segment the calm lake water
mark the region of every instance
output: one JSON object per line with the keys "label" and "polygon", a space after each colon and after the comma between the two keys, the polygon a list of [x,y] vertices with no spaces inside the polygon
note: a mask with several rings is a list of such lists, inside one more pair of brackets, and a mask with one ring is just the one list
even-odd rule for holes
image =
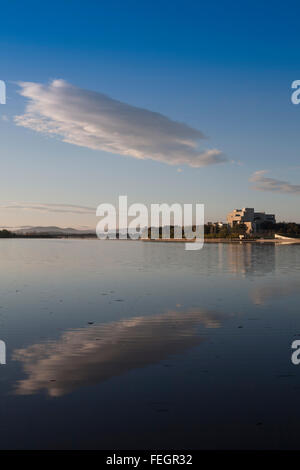
{"label": "calm lake water", "polygon": [[185,251],[183,244],[168,244],[125,241],[69,240],[0,240],[0,338],[7,344],[7,364],[0,367],[0,448],[5,449],[164,449],[300,448],[300,368],[291,364],[291,342],[300,338],[300,245],[206,244],[202,251]]}

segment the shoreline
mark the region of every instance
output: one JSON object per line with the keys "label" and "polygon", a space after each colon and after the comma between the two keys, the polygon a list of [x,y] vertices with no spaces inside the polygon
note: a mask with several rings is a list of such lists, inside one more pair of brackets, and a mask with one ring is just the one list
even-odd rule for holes
{"label": "shoreline", "polygon": [[[96,236],[90,235],[36,235],[31,236],[21,235],[20,236],[6,237],[0,237],[0,240],[24,239],[29,240],[69,240],[67,239],[76,240],[85,240],[118,241],[137,241],[151,243],[195,243],[195,240],[177,239],[148,239],[144,238],[134,239],[129,238],[125,239],[110,239],[110,238],[102,240]],[[300,239],[286,238],[281,238],[265,239],[261,238],[253,239],[240,239],[218,238],[204,238],[204,243],[216,243],[233,244],[240,243],[280,244],[300,244]]]}
{"label": "shoreline", "polygon": [[[204,243],[234,243],[259,243],[292,244],[300,244],[300,239],[241,239],[243,240],[237,239],[215,238],[204,238]],[[164,243],[194,243],[196,240],[176,239],[141,239],[139,240],[145,242]]]}

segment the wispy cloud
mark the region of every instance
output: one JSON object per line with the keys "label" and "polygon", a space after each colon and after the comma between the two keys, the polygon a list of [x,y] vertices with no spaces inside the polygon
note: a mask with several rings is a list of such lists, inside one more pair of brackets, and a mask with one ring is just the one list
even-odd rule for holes
{"label": "wispy cloud", "polygon": [[58,136],[65,142],[84,147],[133,157],[139,159],[151,159],[173,165],[186,164],[192,167],[200,167],[223,162],[227,160],[219,149],[198,150],[198,141],[204,138],[202,132],[183,123],[174,121],[161,114],[120,102],[101,93],[89,91],[73,86],[62,80],[54,80],[48,85],[29,82],[20,82],[20,94],[29,100],[24,114],[14,118],[17,125],[26,127],[42,133]]}
{"label": "wispy cloud", "polygon": [[300,185],[297,185],[284,181],[264,176],[267,172],[268,174],[268,170],[261,170],[254,173],[249,180],[250,182],[254,183],[253,188],[254,189],[262,191],[269,191],[282,193],[295,194],[300,194]]}
{"label": "wispy cloud", "polygon": [[4,204],[0,204],[0,210],[4,209],[11,210],[23,210],[44,212],[57,213],[83,214],[91,214],[95,215],[96,211],[96,206],[95,208],[86,206],[75,205],[69,204],[49,204],[29,203],[11,202]]}

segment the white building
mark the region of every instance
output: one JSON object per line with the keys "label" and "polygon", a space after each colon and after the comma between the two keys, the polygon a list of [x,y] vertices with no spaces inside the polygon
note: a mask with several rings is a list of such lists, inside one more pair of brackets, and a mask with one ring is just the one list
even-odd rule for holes
{"label": "white building", "polygon": [[276,223],[275,214],[267,214],[264,212],[255,212],[253,208],[244,208],[242,209],[235,209],[227,215],[227,220],[228,224],[232,227],[236,224],[244,223],[247,227],[247,232],[250,233],[255,232],[259,230],[262,223],[267,222]]}

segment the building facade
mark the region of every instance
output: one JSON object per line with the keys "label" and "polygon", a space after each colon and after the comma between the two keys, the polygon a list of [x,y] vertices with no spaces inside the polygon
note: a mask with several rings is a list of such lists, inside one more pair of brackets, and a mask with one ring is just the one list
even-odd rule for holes
{"label": "building facade", "polygon": [[244,223],[247,227],[247,233],[251,233],[259,231],[262,223],[267,222],[276,223],[275,214],[267,214],[264,212],[255,212],[253,208],[244,208],[242,209],[235,209],[227,215],[227,220],[228,224],[232,227],[236,224]]}

